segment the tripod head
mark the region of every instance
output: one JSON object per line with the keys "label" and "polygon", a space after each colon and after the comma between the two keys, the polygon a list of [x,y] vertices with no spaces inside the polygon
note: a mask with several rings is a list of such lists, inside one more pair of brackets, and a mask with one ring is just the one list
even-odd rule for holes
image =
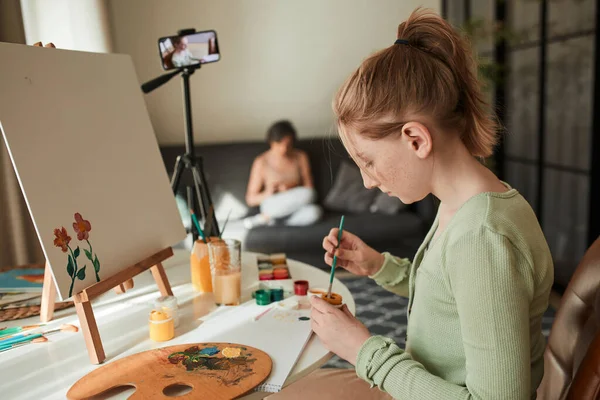
{"label": "tripod head", "polygon": [[[172,72],[167,73],[157,77],[145,83],[141,87],[143,92],[148,93],[156,89],[166,83],[172,78],[176,75],[180,74],[184,74],[191,75],[197,69],[201,68],[201,63],[198,63],[187,66],[179,68]],[[192,28],[184,29],[178,31],[177,35],[181,37],[189,35],[196,33],[196,29]]]}
{"label": "tripod head", "polygon": [[189,76],[196,70],[201,68],[201,64],[195,64],[190,66],[182,67],[172,72],[164,74],[142,84],[141,88],[144,93],[148,93],[156,89],[166,83],[170,80],[175,76],[179,74],[185,74]]}

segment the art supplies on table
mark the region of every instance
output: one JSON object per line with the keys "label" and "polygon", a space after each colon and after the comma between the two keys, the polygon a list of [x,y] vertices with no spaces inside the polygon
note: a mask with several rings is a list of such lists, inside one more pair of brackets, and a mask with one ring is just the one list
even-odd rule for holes
{"label": "art supplies on table", "polygon": [[39,305],[41,302],[41,293],[0,293],[0,309],[10,306],[21,306],[21,304],[32,305]]}
{"label": "art supplies on table", "polygon": [[[257,391],[276,392],[280,391],[312,334],[310,319],[310,308],[298,309],[285,308],[278,302],[265,306],[258,305],[255,300],[251,300],[225,313],[206,320],[201,326],[203,330],[193,333],[205,339],[232,342],[254,347],[267,353],[273,359],[273,368],[271,374],[263,384],[257,387]],[[296,300],[294,296],[283,301],[283,303],[291,304]]]}
{"label": "art supplies on table", "polygon": [[43,285],[44,269],[27,269],[17,268],[4,272],[0,272],[0,293],[28,293],[41,294]]}
{"label": "art supplies on table", "polygon": [[257,305],[270,305],[268,304],[284,301],[285,296],[284,295],[284,289],[280,288],[262,288],[264,289],[259,289],[253,292],[252,296],[255,300]]}
{"label": "art supplies on table", "polygon": [[213,238],[201,239],[195,241],[190,256],[190,262],[191,282],[194,289],[195,290],[200,293],[212,293],[213,289],[212,284],[212,277],[210,267],[208,248],[207,241]]}
{"label": "art supplies on table", "polygon": [[151,310],[149,317],[149,331],[150,339],[158,342],[167,341],[173,338],[175,334],[175,330],[174,321],[173,317],[167,312],[158,310]]}
{"label": "art supplies on table", "polygon": [[212,287],[216,305],[239,305],[241,302],[241,281],[242,273],[241,250],[241,241],[234,239],[222,239],[215,241],[209,241],[207,245],[209,254],[210,270],[212,278]]}
{"label": "art supplies on table", "polygon": [[47,340],[46,336],[59,332],[78,332],[78,327],[68,324],[64,324],[57,328],[40,332],[35,332],[36,329],[42,326],[27,326],[12,328],[8,328],[5,332],[11,331],[15,333],[3,335],[0,339],[0,352],[7,351],[26,344],[46,342]]}
{"label": "art supplies on table", "polygon": [[305,296],[308,294],[309,286],[309,282],[305,280],[296,280],[298,281],[294,281],[294,294],[297,296]]}
{"label": "art supplies on table", "polygon": [[175,296],[162,296],[154,300],[153,306],[155,310],[163,311],[172,317],[174,322],[174,326],[176,329],[179,325],[179,310],[178,301]]}
{"label": "art supplies on table", "polygon": [[257,256],[257,261],[259,273],[259,281],[272,280],[278,280],[291,279],[291,275],[288,269],[286,255],[283,253],[274,254],[265,256],[261,255]]}
{"label": "art supplies on table", "polygon": [[259,289],[268,290],[279,289],[283,289],[285,298],[294,295],[294,280],[287,264],[287,256],[283,253],[275,253],[277,254],[265,255],[257,255],[257,262],[259,277]]}
{"label": "art supplies on table", "polygon": [[112,388],[122,386],[135,386],[135,398],[148,399],[178,397],[181,393],[177,393],[177,386],[192,388],[187,398],[198,398],[220,400],[237,398],[249,392],[263,382],[271,371],[273,363],[269,355],[257,348],[232,342],[209,342],[178,345],[151,350],[131,355],[115,361],[96,369],[76,382],[67,393],[67,399],[72,400],[87,399],[92,398]]}
{"label": "art supplies on table", "polygon": [[33,329],[39,328],[39,327],[43,325],[31,325],[27,326],[23,326],[11,327],[0,328],[0,339],[3,337],[16,334],[19,333]]}

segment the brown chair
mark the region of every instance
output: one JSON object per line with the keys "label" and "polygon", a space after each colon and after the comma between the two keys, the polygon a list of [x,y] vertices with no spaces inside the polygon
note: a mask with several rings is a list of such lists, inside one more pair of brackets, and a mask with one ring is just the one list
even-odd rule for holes
{"label": "brown chair", "polygon": [[600,334],[597,334],[594,340],[590,345],[587,353],[577,372],[577,373],[569,391],[568,400],[591,399],[600,399]]}
{"label": "brown chair", "polygon": [[537,392],[537,397],[542,400],[569,399],[585,400],[590,399],[600,399],[600,258],[600,237],[589,248],[582,259],[568,285],[563,296],[553,324],[544,356],[544,376]]}

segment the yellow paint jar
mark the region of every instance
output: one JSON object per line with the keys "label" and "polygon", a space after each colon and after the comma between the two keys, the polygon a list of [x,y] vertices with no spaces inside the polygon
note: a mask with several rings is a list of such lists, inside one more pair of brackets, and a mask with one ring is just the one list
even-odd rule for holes
{"label": "yellow paint jar", "polygon": [[175,328],[173,319],[167,312],[158,310],[151,310],[149,318],[149,327],[150,339],[154,341],[160,342],[169,340],[173,338],[175,334]]}

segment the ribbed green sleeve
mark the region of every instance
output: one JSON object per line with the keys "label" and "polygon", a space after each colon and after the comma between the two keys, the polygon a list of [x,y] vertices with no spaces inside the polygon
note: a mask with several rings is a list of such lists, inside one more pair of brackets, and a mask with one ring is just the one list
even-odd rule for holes
{"label": "ribbed green sleeve", "polygon": [[[376,335],[365,342],[358,354],[356,368],[358,376],[398,399],[527,399],[531,397],[531,375],[529,305],[532,300],[534,289],[532,266],[511,241],[501,234],[483,226],[462,234],[443,244],[440,274],[452,295],[460,325],[456,340],[451,340],[428,343],[428,351],[441,353],[444,346],[454,346],[464,353],[465,360],[452,361],[458,369],[466,366],[465,386],[452,383],[428,372],[422,364],[414,360],[409,353],[402,350],[391,340]],[[409,318],[428,319],[430,315],[415,314]],[[410,343],[411,333],[409,329],[408,335]],[[382,269],[382,275],[388,273]]]}
{"label": "ribbed green sleeve", "polygon": [[369,277],[375,280],[377,284],[392,292],[404,297],[408,297],[409,293],[408,279],[411,263],[409,259],[394,257],[389,252],[384,252],[384,263],[380,270],[375,274]]}

